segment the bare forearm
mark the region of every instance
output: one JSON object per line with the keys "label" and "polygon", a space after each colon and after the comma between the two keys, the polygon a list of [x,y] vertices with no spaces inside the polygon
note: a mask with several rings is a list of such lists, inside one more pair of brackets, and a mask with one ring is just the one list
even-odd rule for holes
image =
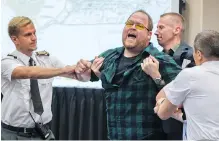
{"label": "bare forearm", "polygon": [[160,104],[157,114],[162,120],[165,120],[171,117],[171,116],[174,112],[176,109],[178,107],[170,103],[171,102],[167,99],[165,99],[162,104]]}
{"label": "bare forearm", "polygon": [[74,79],[76,79],[75,73],[75,67],[77,66],[73,65],[71,66],[65,66],[73,69],[71,70],[74,70],[74,72],[66,74],[67,73],[59,75],[60,77],[64,77]]}
{"label": "bare forearm", "polygon": [[65,72],[63,68],[46,68],[35,66],[31,67],[19,67],[15,68],[15,69],[12,74],[12,78],[17,79],[30,79],[28,78],[37,79],[45,79],[57,76],[63,75]]}

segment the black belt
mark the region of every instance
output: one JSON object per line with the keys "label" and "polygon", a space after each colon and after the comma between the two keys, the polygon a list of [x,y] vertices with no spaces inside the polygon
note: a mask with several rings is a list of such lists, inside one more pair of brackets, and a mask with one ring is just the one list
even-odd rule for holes
{"label": "black belt", "polygon": [[[36,132],[35,128],[29,128],[19,127],[15,127],[10,125],[4,124],[6,123],[1,122],[1,125],[2,127],[11,131],[17,132],[28,133],[36,133]],[[49,123],[45,124],[45,125],[49,127]]]}

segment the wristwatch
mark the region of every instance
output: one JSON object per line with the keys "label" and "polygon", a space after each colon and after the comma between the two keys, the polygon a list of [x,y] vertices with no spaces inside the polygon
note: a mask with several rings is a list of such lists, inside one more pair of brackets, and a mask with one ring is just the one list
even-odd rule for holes
{"label": "wristwatch", "polygon": [[161,78],[156,78],[154,79],[153,79],[156,84],[159,85],[165,85],[164,79],[163,81]]}

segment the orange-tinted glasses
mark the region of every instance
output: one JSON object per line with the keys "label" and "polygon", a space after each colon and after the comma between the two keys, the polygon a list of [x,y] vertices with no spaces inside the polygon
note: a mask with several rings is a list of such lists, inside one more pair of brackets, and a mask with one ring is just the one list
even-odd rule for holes
{"label": "orange-tinted glasses", "polygon": [[135,22],[129,20],[125,22],[126,27],[131,28],[134,24],[135,26],[135,28],[139,30],[142,30],[147,29],[149,32],[149,29],[142,24],[138,23],[133,23]]}

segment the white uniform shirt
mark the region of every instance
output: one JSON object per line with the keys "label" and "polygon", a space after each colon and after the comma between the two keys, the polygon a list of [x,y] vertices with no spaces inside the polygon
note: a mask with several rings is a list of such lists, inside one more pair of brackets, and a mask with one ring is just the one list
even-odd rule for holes
{"label": "white uniform shirt", "polygon": [[200,66],[195,67],[182,70],[180,74],[170,83],[166,86],[164,88],[167,98],[172,104],[177,105],[183,104],[184,109],[186,114],[187,122],[187,140],[199,140],[204,139],[219,140],[219,108],[218,110],[219,102],[219,61],[210,61],[204,63]]}
{"label": "white uniform shirt", "polygon": [[[44,111],[41,117],[34,112],[33,105],[31,98],[30,89],[30,79],[11,79],[12,73],[15,68],[19,66],[29,66],[29,59],[31,58],[22,53],[16,50],[11,55],[6,57],[1,60],[1,88],[3,96],[1,107],[1,119],[3,123],[13,126],[18,127],[34,127],[34,123],[29,113],[29,110],[37,122],[43,122],[44,124],[50,122],[52,118],[51,106],[52,96],[52,84],[53,78],[49,79],[38,79],[39,89],[43,105]],[[36,53],[33,53],[32,57],[36,63],[36,67],[37,66],[52,68],[60,68],[66,66],[54,57],[46,56],[37,56]],[[17,59],[13,57],[15,55]]]}

